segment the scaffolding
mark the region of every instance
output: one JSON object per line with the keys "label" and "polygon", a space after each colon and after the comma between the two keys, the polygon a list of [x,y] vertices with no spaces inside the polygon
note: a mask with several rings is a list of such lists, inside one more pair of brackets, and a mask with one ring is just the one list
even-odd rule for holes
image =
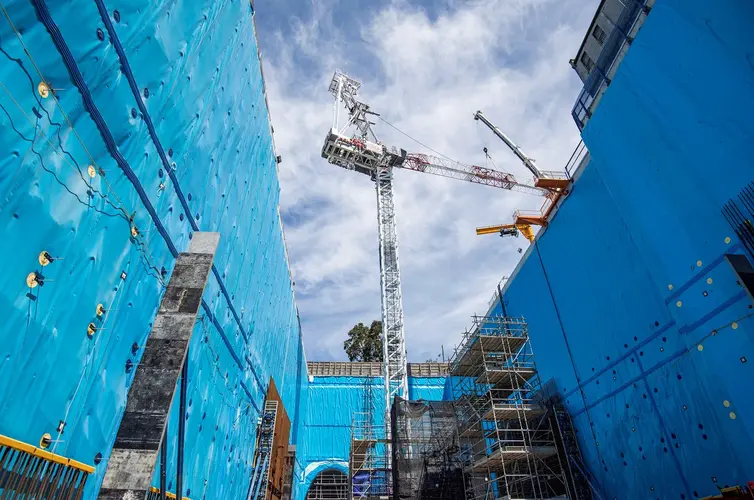
{"label": "scaffolding", "polygon": [[328,469],[318,474],[308,489],[306,496],[306,500],[346,500],[348,497],[349,483],[348,477],[340,471],[333,469]]}
{"label": "scaffolding", "polygon": [[264,413],[260,418],[256,454],[248,499],[251,500],[266,500],[268,496],[270,468],[270,464],[273,452],[273,443],[278,406],[278,401],[265,401]]}
{"label": "scaffolding", "polygon": [[474,316],[472,328],[465,333],[451,360],[450,373],[457,414],[460,451],[466,477],[466,496],[467,500],[567,498],[566,476],[557,445],[552,411],[544,404],[540,395],[540,383],[528,334],[527,325],[523,319],[498,316]]}
{"label": "scaffolding", "polygon": [[376,409],[373,388],[373,378],[368,377],[363,380],[362,394],[363,398],[362,411],[356,412],[353,416],[351,428],[351,442],[349,456],[350,488],[349,499],[387,499],[391,494],[390,481],[389,450],[385,424],[376,424],[375,419]]}
{"label": "scaffolding", "polygon": [[408,401],[396,397],[391,412],[393,462],[393,481],[394,499],[427,500],[456,500],[463,499],[465,495],[463,464],[461,460],[455,403],[451,401]]}

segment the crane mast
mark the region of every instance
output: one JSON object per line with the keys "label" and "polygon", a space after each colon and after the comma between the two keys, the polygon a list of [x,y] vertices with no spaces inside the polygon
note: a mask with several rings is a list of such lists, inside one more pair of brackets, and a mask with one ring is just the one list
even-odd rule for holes
{"label": "crane mast", "polygon": [[407,364],[403,320],[402,291],[401,287],[396,226],[392,166],[379,166],[375,172],[380,260],[381,299],[383,326],[383,367],[385,375],[386,407],[386,417],[389,413],[394,396],[408,397]]}
{"label": "crane mast", "polygon": [[[376,187],[380,266],[382,323],[383,365],[386,404],[385,411],[388,416],[394,396],[408,397],[407,365],[403,321],[403,311],[393,186],[393,166],[407,156],[404,150],[402,157],[395,153],[388,153],[385,147],[377,142],[367,115],[374,114],[367,105],[355,99],[361,84],[337,70],[330,85],[330,91],[335,97],[334,123],[323,148],[322,156],[338,166],[370,176]],[[340,101],[344,103],[349,115],[348,121],[343,128],[339,128],[338,109]],[[349,138],[344,134],[351,125],[359,131],[356,137]]]}

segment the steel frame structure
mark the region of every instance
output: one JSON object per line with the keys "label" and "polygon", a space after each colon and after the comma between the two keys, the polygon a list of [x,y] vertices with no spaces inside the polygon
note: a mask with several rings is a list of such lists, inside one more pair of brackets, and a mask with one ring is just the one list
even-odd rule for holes
{"label": "steel frame structure", "polygon": [[363,401],[362,410],[353,415],[351,426],[351,439],[349,455],[349,500],[363,500],[389,497],[390,492],[390,480],[386,426],[375,424],[375,414],[374,397],[371,377],[364,377],[362,392]]}
{"label": "steel frame structure", "polygon": [[411,401],[396,399],[393,403],[391,420],[392,430],[394,497],[402,499],[441,500],[462,500],[465,496],[465,481],[459,445],[457,412],[454,401]]}
{"label": "steel frame structure", "polygon": [[[381,297],[383,337],[383,359],[385,386],[385,416],[389,415],[391,403],[394,397],[408,394],[407,368],[403,322],[403,311],[394,200],[392,163],[396,156],[385,154],[383,145],[371,143],[367,148],[367,140],[377,141],[367,115],[371,113],[369,106],[356,100],[356,96],[361,84],[336,70],[329,89],[335,98],[333,114],[333,126],[329,137],[346,138],[344,134],[352,125],[358,132],[359,138],[350,141],[352,150],[336,149],[333,143],[329,149],[327,140],[322,154],[331,162],[348,169],[356,170],[371,177],[376,186],[380,265]],[[350,117],[342,130],[339,123],[339,105],[343,102]]]}
{"label": "steel frame structure", "polygon": [[522,182],[516,179],[512,174],[480,166],[466,165],[451,159],[424,154],[417,154],[413,153],[407,155],[400,168],[416,171],[493,187],[547,197],[551,196],[551,191],[531,184]]}
{"label": "steel frame structure", "polygon": [[561,497],[567,493],[565,472],[558,453],[556,438],[552,425],[551,412],[540,400],[540,383],[528,334],[527,325],[523,319],[498,316],[474,316],[472,328],[465,333],[451,360],[450,370],[459,421],[459,434],[467,476],[467,499],[513,498],[524,499],[541,499]]}
{"label": "steel frame structure", "polygon": [[393,172],[391,167],[378,167],[375,175],[379,240],[383,330],[383,362],[385,366],[386,415],[395,396],[408,396],[408,382],[401,286],[393,186]]}

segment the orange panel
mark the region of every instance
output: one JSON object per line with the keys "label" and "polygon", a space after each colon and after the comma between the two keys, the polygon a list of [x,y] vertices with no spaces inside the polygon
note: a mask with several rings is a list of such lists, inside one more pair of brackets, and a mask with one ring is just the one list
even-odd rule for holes
{"label": "orange panel", "polygon": [[536,187],[552,190],[564,189],[567,188],[571,181],[568,179],[541,178],[540,178],[538,178],[535,183]]}
{"label": "orange panel", "polygon": [[288,448],[291,424],[288,416],[273,379],[271,376],[266,397],[267,401],[278,401],[278,409],[275,426],[275,431],[273,441],[273,449],[270,464],[270,470],[267,499],[270,500],[281,500],[286,469],[286,459]]}
{"label": "orange panel", "polygon": [[546,226],[547,224],[545,217],[541,216],[520,215],[516,218],[515,223],[516,225],[525,224],[541,226]]}

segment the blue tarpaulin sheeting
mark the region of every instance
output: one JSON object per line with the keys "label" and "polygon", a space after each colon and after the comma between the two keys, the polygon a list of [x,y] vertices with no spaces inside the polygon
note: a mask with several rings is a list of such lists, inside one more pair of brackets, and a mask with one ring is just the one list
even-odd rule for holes
{"label": "blue tarpaulin sheeting", "polygon": [[751,63],[754,52],[754,3],[741,1],[712,3],[699,0],[657,0],[582,135],[592,159],[575,182],[572,191],[509,281],[504,292],[507,314],[526,318],[540,376],[561,394],[574,419],[587,467],[598,480],[607,498],[688,498],[718,494],[718,486],[742,484],[754,479],[754,403],[750,395],[754,349],[754,324],[752,300],[724,256],[746,252],[720,209],[754,179],[754,67]]}
{"label": "blue tarpaulin sheeting", "polygon": [[[3,234],[0,308],[5,319],[0,335],[3,362],[0,366],[0,433],[35,445],[46,431],[53,435],[53,451],[91,465],[102,454],[86,496],[91,499],[103,475],[134,372],[126,363],[137,364],[177,252],[186,248],[194,231],[220,231],[220,246],[190,347],[188,401],[185,416],[172,411],[169,429],[168,491],[174,492],[177,420],[186,418],[184,493],[192,498],[244,498],[249,485],[257,418],[270,376],[274,377],[294,426],[292,440],[296,439],[301,390],[306,377],[305,361],[278,209],[279,184],[250,2],[194,0],[112,0],[24,1],[3,1],[8,17],[0,16],[0,150],[0,224]],[[27,287],[27,276],[34,271],[45,277],[43,286]],[[37,258],[44,250],[57,259],[43,268]],[[38,86],[45,81],[55,95],[41,98]],[[99,328],[93,337],[86,335],[89,322]],[[99,303],[107,312],[102,317],[95,314]],[[65,422],[64,434],[56,433],[60,420]]]}

